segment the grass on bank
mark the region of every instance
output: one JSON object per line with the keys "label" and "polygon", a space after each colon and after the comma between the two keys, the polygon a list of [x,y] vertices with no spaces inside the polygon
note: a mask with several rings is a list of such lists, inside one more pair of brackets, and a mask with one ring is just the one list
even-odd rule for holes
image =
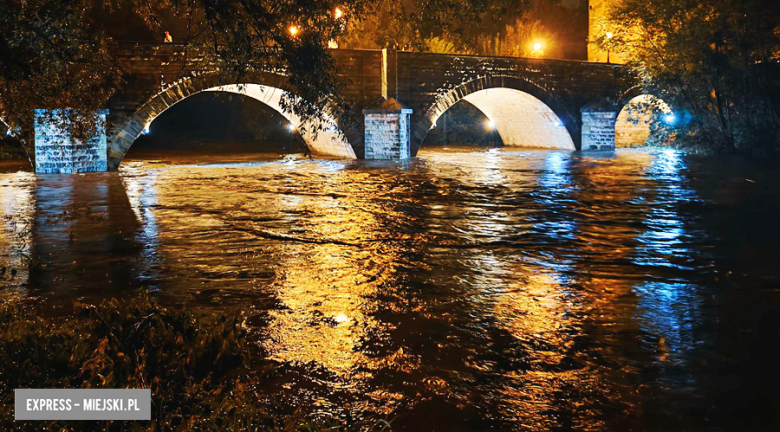
{"label": "grass on bank", "polygon": [[[33,301],[7,301],[0,308],[0,430],[70,430],[151,431],[230,430],[241,431],[270,430],[293,431],[342,430],[388,430],[386,421],[373,424],[330,427],[309,422],[301,415],[275,417],[262,409],[252,388],[262,384],[263,376],[272,371],[272,366],[262,366],[261,359],[252,358],[247,336],[240,319],[223,314],[206,318],[188,311],[163,308],[155,300],[141,298],[127,301],[109,300],[98,306],[76,304],[72,315],[62,318],[45,318],[41,303]],[[90,421],[13,422],[14,388],[150,388],[152,392],[152,421]]]}

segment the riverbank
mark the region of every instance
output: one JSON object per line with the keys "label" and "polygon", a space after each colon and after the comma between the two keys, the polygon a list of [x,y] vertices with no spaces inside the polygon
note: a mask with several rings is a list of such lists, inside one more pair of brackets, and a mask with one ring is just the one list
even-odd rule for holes
{"label": "riverbank", "polygon": [[[0,392],[0,424],[4,430],[41,430],[41,422],[18,423],[13,421],[14,388],[151,388],[153,413],[151,422],[103,422],[98,429],[107,428],[118,431],[217,430],[271,430],[300,431],[333,430],[333,425],[320,425],[309,421],[292,409],[293,414],[272,414],[262,406],[256,390],[262,387],[264,379],[274,374],[275,365],[264,358],[257,348],[248,342],[246,329],[240,315],[220,313],[214,315],[196,314],[185,309],[169,309],[146,296],[129,300],[109,300],[97,305],[74,303],[72,314],[60,318],[61,311],[52,311],[44,302],[34,299],[4,301],[0,306]],[[83,430],[88,424],[80,421],[51,421],[44,423],[47,430]],[[386,426],[346,425],[335,430],[390,430]]]}

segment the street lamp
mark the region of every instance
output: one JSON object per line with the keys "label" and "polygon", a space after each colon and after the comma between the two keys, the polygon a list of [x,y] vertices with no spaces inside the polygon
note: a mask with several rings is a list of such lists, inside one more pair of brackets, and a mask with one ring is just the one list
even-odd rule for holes
{"label": "street lamp", "polygon": [[543,53],[544,46],[543,42],[539,41],[535,42],[534,42],[532,46],[533,50],[532,54],[536,55],[537,56],[541,56]]}
{"label": "street lamp", "polygon": [[[610,62],[610,48],[608,43],[607,45],[607,59],[606,61],[608,65]],[[606,32],[605,36],[608,42],[613,36],[613,33],[611,32]]]}
{"label": "street lamp", "polygon": [[293,25],[294,26],[290,26],[288,30],[289,30],[290,35],[294,37],[298,34],[299,30],[298,27]]}
{"label": "street lamp", "polygon": [[336,8],[334,12],[334,15],[336,19],[340,19],[343,15],[343,11],[339,8]]}

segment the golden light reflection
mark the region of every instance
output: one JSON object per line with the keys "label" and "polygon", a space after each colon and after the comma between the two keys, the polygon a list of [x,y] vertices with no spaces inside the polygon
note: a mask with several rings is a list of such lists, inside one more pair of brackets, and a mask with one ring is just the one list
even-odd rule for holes
{"label": "golden light reflection", "polygon": [[375,370],[384,359],[369,358],[359,348],[360,342],[370,333],[387,331],[389,324],[382,324],[369,314],[376,308],[373,298],[377,293],[377,286],[392,276],[397,252],[381,245],[374,247],[355,246],[339,242],[371,245],[366,242],[383,236],[382,223],[376,216],[383,213],[366,207],[361,201],[360,181],[365,175],[342,172],[329,179],[330,183],[355,190],[337,198],[311,199],[291,202],[280,200],[278,211],[306,214],[306,218],[300,221],[300,232],[308,238],[322,240],[321,244],[313,244],[304,251],[280,254],[277,296],[284,307],[271,313],[272,321],[269,330],[271,338],[268,348],[276,359],[297,364],[315,363],[341,376],[353,375],[359,367]]}
{"label": "golden light reflection", "polygon": [[[2,213],[0,220],[0,286],[11,287],[21,287],[29,281],[29,263],[33,258],[33,235],[35,211],[33,194],[35,186],[35,175],[27,172],[16,172],[18,173],[0,174],[0,209]],[[3,290],[5,294],[9,294],[10,290]]]}

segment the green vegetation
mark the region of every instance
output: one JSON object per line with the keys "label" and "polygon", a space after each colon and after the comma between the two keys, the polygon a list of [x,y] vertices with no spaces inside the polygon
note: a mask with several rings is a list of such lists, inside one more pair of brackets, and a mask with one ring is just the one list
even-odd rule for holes
{"label": "green vegetation", "polygon": [[677,144],[695,147],[717,152],[771,153],[780,151],[780,29],[780,2],[760,0],[713,0],[705,2],[682,0],[623,0],[614,4],[606,21],[600,24],[602,36],[596,43],[629,61],[628,65],[654,93],[671,105],[675,113],[673,133]]}
{"label": "green vegetation", "polygon": [[[282,97],[282,108],[306,120],[322,119],[327,105],[330,114],[350,120],[350,102],[339,97],[343,83],[328,48],[329,43],[343,36],[367,14],[375,12],[392,20],[394,24],[386,30],[383,25],[365,28],[370,34],[357,34],[358,38],[376,40],[385,37],[385,44],[392,42],[395,28],[399,26],[399,34],[429,37],[439,34],[457,35],[466,34],[481,23],[519,9],[525,3],[512,0],[391,0],[329,0],[262,2],[238,0],[68,0],[10,0],[0,2],[0,119],[29,141],[35,108],[69,108],[65,116],[49,118],[82,140],[94,135],[100,126],[95,111],[105,107],[108,100],[122,88],[126,74],[114,56],[116,44],[123,42],[163,43],[168,34],[186,57],[195,56],[220,65],[225,83],[237,83],[250,74],[267,70],[284,71],[289,78],[286,87],[291,92]],[[183,66],[180,75],[185,78],[190,72]]]}
{"label": "green vegetation", "polygon": [[[202,431],[253,431],[257,430],[312,431],[325,429],[296,414],[284,417],[274,416],[263,410],[254,391],[273,370],[272,364],[252,355],[246,332],[240,319],[223,314],[205,317],[183,310],[166,309],[147,297],[128,301],[107,301],[98,306],[76,304],[72,316],[60,318],[44,317],[42,305],[35,301],[9,301],[0,305],[0,426],[3,430],[27,430]],[[150,388],[152,392],[153,421],[149,422],[110,421],[100,422],[62,421],[13,423],[13,388]],[[386,430],[387,422],[326,429],[331,430]]]}
{"label": "green vegetation", "polygon": [[[185,56],[202,56],[204,60],[220,64],[230,83],[240,82],[248,73],[269,70],[286,70],[289,77],[288,88],[300,98],[289,95],[283,98],[283,106],[306,120],[323,115],[326,102],[339,107],[338,92],[341,83],[336,74],[335,64],[327,49],[328,42],[343,33],[345,18],[361,14],[368,2],[363,0],[288,2],[248,2],[241,0],[164,0],[152,2],[145,0],[10,0],[0,2],[0,119],[28,141],[35,108],[69,108],[64,119],[53,119],[81,139],[92,136],[100,123],[94,111],[104,108],[108,99],[124,85],[125,72],[114,57],[116,44],[124,41],[162,43],[168,31]],[[335,11],[337,5],[345,16],[337,17]],[[183,68],[180,75],[187,76],[190,72]],[[292,26],[300,29],[294,34],[289,30]]]}
{"label": "green vegetation", "polygon": [[[474,25],[470,21],[458,26],[442,24],[438,25],[428,12],[429,2],[382,2],[373,14],[349,22],[347,34],[340,39],[340,46],[347,48],[372,49],[394,47],[400,49],[449,54],[584,59],[586,54],[585,40],[587,36],[587,11],[581,8],[563,6],[559,1],[531,0],[510,2],[496,0],[483,5],[483,12],[476,15],[480,25]],[[541,43],[541,50],[533,48],[536,43]],[[462,7],[452,4],[455,10],[464,10]],[[469,5],[475,9],[481,6]]]}
{"label": "green vegetation", "polygon": [[5,138],[0,138],[0,161],[4,160],[13,159],[26,158],[27,156],[25,151],[20,142],[16,140]]}

